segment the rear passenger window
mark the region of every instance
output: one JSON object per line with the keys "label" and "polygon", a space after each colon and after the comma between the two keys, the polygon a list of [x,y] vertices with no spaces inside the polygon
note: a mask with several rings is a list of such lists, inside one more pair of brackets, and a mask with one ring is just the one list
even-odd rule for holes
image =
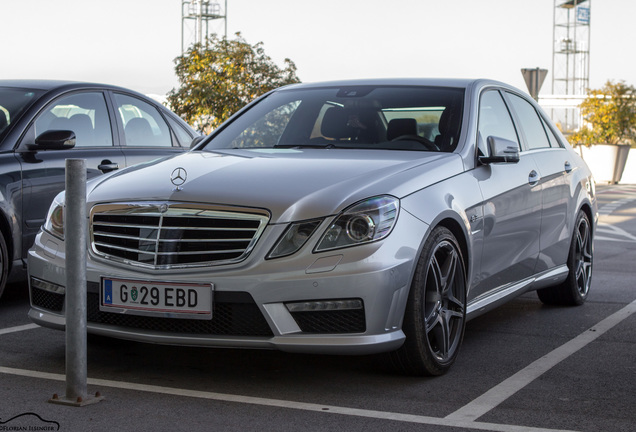
{"label": "rear passenger window", "polygon": [[541,118],[542,123],[547,133],[549,142],[550,142],[550,146],[554,148],[561,148],[562,146],[557,138],[552,131],[552,129],[548,126],[543,118]]}
{"label": "rear passenger window", "polygon": [[172,139],[168,125],[155,107],[139,99],[130,96],[119,94],[115,94],[114,96],[120,118],[124,127],[124,133],[127,146],[134,147],[172,147]]}
{"label": "rear passenger window", "polygon": [[549,148],[550,144],[543,123],[535,109],[531,104],[522,98],[514,94],[508,93],[512,106],[521,123],[520,126],[525,136],[527,143],[528,149]]}
{"label": "rear passenger window", "polygon": [[169,117],[167,117],[168,122],[172,128],[173,132],[174,132],[181,147],[189,147],[193,139],[193,137],[179,124],[175,121]]}

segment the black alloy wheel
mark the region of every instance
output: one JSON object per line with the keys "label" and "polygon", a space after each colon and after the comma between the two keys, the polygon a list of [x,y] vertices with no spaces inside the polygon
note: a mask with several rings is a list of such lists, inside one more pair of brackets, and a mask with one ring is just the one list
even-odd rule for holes
{"label": "black alloy wheel", "polygon": [[402,372],[411,375],[442,375],[453,365],[459,351],[464,334],[466,310],[466,286],[464,266],[461,250],[453,234],[445,227],[437,227],[431,234],[426,242],[419,260],[407,303],[403,327],[406,338],[404,345],[399,349],[391,354],[392,364]]}
{"label": "black alloy wheel", "polygon": [[569,270],[567,278],[563,283],[559,285],[538,290],[537,293],[541,301],[546,304],[565,305],[581,305],[586,301],[591,287],[593,263],[593,249],[592,226],[585,212],[580,211],[577,217],[572,239],[567,263]]}

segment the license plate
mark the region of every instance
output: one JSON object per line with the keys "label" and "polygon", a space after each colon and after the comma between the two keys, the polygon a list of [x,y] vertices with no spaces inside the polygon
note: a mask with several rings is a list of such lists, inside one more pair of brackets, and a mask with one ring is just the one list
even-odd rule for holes
{"label": "license plate", "polygon": [[137,315],[147,315],[174,318],[211,319],[212,315],[213,285],[192,283],[147,281],[102,277],[101,284],[101,293],[100,310],[108,312],[116,312]]}

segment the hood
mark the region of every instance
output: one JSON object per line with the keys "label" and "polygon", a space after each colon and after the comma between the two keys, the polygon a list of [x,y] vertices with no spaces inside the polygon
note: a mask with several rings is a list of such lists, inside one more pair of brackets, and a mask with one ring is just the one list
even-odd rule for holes
{"label": "hood", "polygon": [[[355,202],[376,195],[389,194],[400,198],[428,185],[457,174],[463,169],[460,156],[454,154],[398,151],[323,149],[264,149],[250,150],[194,151],[168,159],[132,167],[93,185],[88,197],[89,204],[109,202],[154,201],[194,202],[267,209],[272,214],[271,223],[278,223],[322,217],[337,213]],[[185,182],[177,188],[170,178],[176,168],[182,168],[186,174]]]}

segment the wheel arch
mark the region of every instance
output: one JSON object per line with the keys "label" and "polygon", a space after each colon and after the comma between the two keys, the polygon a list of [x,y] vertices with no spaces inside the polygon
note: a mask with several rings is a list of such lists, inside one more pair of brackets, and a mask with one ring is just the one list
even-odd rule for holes
{"label": "wheel arch", "polygon": [[441,226],[447,228],[453,235],[456,239],[459,244],[461,250],[463,263],[466,276],[468,275],[469,267],[468,243],[467,241],[466,234],[461,224],[453,218],[448,217],[442,220],[435,226]]}
{"label": "wheel arch", "polygon": [[580,205],[580,211],[582,211],[585,213],[593,227],[592,234],[593,236],[595,229],[596,225],[595,223],[596,219],[594,218],[593,211],[591,205],[587,202],[585,202]]}
{"label": "wheel arch", "polygon": [[15,258],[14,253],[15,249],[14,244],[13,231],[11,225],[8,220],[4,211],[0,210],[0,234],[2,235],[6,245],[7,251],[7,255],[8,273],[10,273],[12,269],[13,265],[13,261]]}

